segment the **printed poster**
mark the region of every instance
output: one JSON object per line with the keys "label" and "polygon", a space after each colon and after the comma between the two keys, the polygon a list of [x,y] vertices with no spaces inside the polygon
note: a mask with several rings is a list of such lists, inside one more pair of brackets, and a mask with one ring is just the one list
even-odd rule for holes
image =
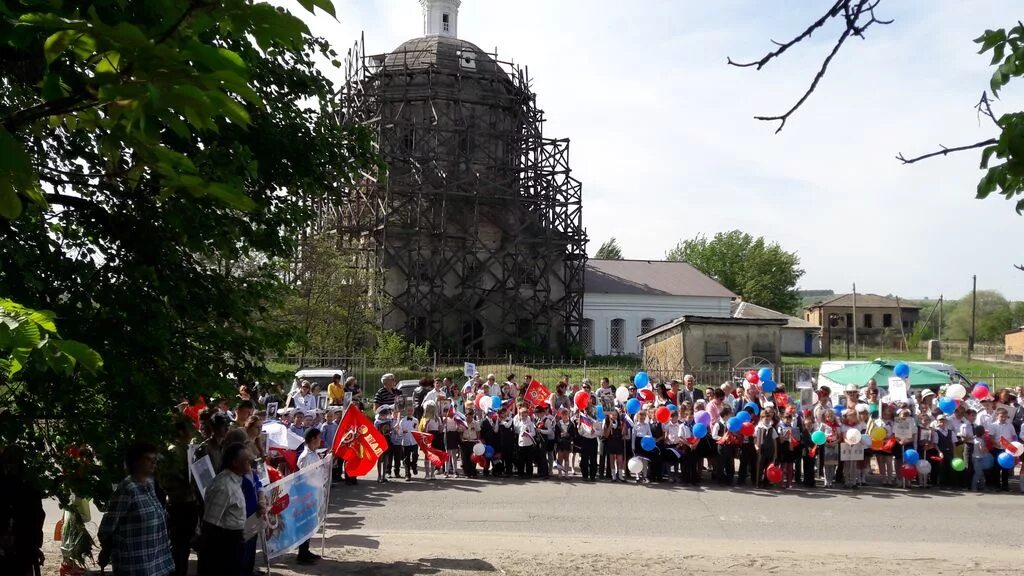
{"label": "printed poster", "polygon": [[915,421],[911,418],[898,418],[893,423],[892,427],[895,438],[901,443],[907,443],[912,441],[916,433],[917,427]]}
{"label": "printed poster", "polygon": [[326,518],[331,471],[332,457],[329,453],[325,458],[315,465],[308,466],[269,485],[264,490],[271,505],[266,518],[267,524],[265,530],[265,552],[268,558],[274,558],[297,548],[300,544],[316,535]]}
{"label": "printed poster", "polygon": [[840,461],[862,461],[864,458],[864,454],[865,448],[863,444],[859,442],[857,444],[853,445],[843,442],[840,446]]}
{"label": "printed poster", "polygon": [[474,377],[477,373],[477,371],[475,363],[464,362],[464,375],[469,378]]}
{"label": "printed poster", "polygon": [[191,473],[202,496],[205,497],[205,491],[207,487],[213,480],[216,474],[212,465],[212,462],[209,455],[206,455],[201,458],[191,463],[190,468]]}
{"label": "printed poster", "polygon": [[908,402],[908,385],[905,379],[893,376],[888,379],[888,401],[892,403],[899,402]]}

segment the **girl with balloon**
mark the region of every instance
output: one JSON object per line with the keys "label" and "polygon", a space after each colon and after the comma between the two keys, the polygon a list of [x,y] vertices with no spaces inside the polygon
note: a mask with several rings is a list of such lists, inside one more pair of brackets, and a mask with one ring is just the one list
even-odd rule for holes
{"label": "girl with balloon", "polygon": [[568,409],[564,409],[558,410],[558,417],[555,426],[555,469],[558,471],[560,478],[567,479],[569,474],[569,460],[573,442],[572,438],[573,428]]}
{"label": "girl with balloon", "polygon": [[927,488],[932,486],[929,482],[931,470],[931,465],[928,458],[938,453],[935,448],[936,440],[936,435],[934,430],[931,426],[932,421],[930,415],[925,412],[920,412],[918,418],[918,425],[916,441],[916,451],[920,458],[917,464],[917,469],[918,473],[917,477],[919,487]]}
{"label": "girl with balloon", "polygon": [[605,412],[604,433],[604,448],[609,458],[608,467],[611,472],[612,480],[617,482],[625,481],[625,473],[624,462],[626,427],[624,419],[620,418],[618,410],[609,410]]}
{"label": "girl with balloon", "polygon": [[761,412],[760,422],[755,429],[755,448],[757,452],[757,472],[753,483],[755,487],[769,487],[765,474],[767,469],[770,465],[777,465],[779,450],[779,435],[771,410],[766,409]]}
{"label": "girl with balloon", "polygon": [[[881,418],[871,430],[872,440],[878,442],[883,446],[887,443],[894,444],[893,435],[893,426],[894,410],[892,404],[883,404],[881,410]],[[882,480],[883,486],[895,486],[896,478],[892,446],[887,450],[883,448],[874,452]]]}
{"label": "girl with balloon", "polygon": [[[850,444],[856,444],[860,443],[862,436],[860,429],[860,424],[857,411],[853,406],[849,406],[844,412],[843,419],[843,424],[841,428],[841,435],[844,441]],[[858,485],[858,471],[859,461],[851,460],[845,460],[842,462],[843,470],[843,484],[845,488],[856,489]]]}
{"label": "girl with balloon", "polygon": [[[815,441],[823,452],[822,460],[824,481],[824,488],[833,488],[839,461],[839,445],[842,426],[839,422],[834,410],[823,411],[822,421],[816,428],[816,432],[822,432]],[[825,441],[818,442],[819,438]]]}
{"label": "girl with balloon", "polygon": [[727,404],[723,404],[720,409],[719,418],[712,426],[712,437],[718,447],[716,474],[719,484],[726,486],[732,486],[735,470],[735,463],[736,449],[740,441],[739,435],[729,431],[728,423],[732,416],[732,408]]}

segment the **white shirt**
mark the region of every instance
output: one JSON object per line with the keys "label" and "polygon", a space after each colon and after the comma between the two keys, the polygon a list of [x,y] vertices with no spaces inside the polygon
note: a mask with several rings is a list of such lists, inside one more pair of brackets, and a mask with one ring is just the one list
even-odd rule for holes
{"label": "white shirt", "polygon": [[413,417],[404,417],[399,422],[396,428],[398,439],[397,443],[402,446],[413,446],[417,444],[412,434],[412,432],[416,430],[417,422]]}
{"label": "white shirt", "polygon": [[640,438],[651,435],[651,425],[646,421],[644,422],[637,422],[634,427],[634,437]]}
{"label": "white shirt", "polygon": [[242,490],[242,477],[229,470],[224,470],[218,474],[207,488],[204,497],[204,513],[203,520],[226,530],[243,530],[246,518],[246,512],[245,499]]}
{"label": "white shirt", "polygon": [[532,420],[529,416],[522,418],[516,416],[513,421],[513,425],[518,435],[518,445],[522,447],[534,446],[534,435],[536,432],[536,427]]}
{"label": "white shirt", "polygon": [[304,395],[300,393],[294,396],[294,404],[296,409],[301,411],[305,414],[315,411],[317,408],[317,398],[312,393]]}
{"label": "white shirt", "polygon": [[981,411],[977,416],[975,421],[975,425],[979,425],[985,427],[988,431],[989,426],[994,420],[994,414],[986,411]]}
{"label": "white shirt", "polygon": [[1017,440],[1017,434],[1011,422],[1008,420],[1005,422],[1001,423],[994,421],[989,424],[988,429],[997,448],[1002,449],[1000,440],[1004,437],[1007,441],[1012,442]]}
{"label": "white shirt", "polygon": [[319,455],[314,451],[309,450],[308,446],[304,446],[303,451],[298,458],[297,463],[299,469],[305,468],[305,467],[317,464],[320,460]]}

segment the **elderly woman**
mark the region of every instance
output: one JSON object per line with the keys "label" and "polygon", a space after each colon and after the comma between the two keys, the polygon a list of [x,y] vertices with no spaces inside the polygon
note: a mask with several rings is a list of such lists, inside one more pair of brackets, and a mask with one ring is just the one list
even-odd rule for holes
{"label": "elderly woman", "polygon": [[101,548],[98,561],[101,567],[111,565],[113,574],[120,576],[165,576],[174,572],[175,568],[172,556],[164,508],[156,494],[153,481],[159,451],[154,445],[139,443],[131,447],[126,456],[127,477],[116,488],[101,522],[98,535]]}

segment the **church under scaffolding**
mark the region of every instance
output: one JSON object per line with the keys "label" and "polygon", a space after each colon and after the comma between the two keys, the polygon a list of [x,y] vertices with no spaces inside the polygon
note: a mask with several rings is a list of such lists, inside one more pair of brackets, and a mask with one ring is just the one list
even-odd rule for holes
{"label": "church under scaffolding", "polygon": [[[450,14],[430,14],[424,1],[428,36],[405,42],[391,53],[367,56],[361,40],[346,58],[346,82],[341,93],[344,120],[367,125],[388,171],[366,175],[349,190],[344,204],[330,210],[343,242],[359,254],[359,265],[372,273],[381,329],[395,330],[416,342],[429,342],[438,353],[488,354],[515,350],[554,351],[578,343],[582,314],[586,237],[582,224],[582,184],[571,176],[568,140],[549,138],[543,135],[544,116],[531,89],[528,71],[447,33]],[[430,34],[431,26],[444,26],[437,34]]]}

